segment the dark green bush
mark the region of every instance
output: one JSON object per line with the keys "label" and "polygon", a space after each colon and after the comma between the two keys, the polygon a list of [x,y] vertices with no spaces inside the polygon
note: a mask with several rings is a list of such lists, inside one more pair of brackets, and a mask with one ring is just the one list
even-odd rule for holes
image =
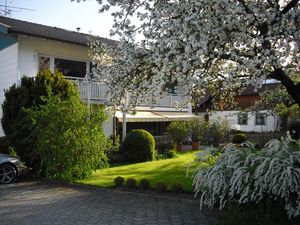
{"label": "dark green bush", "polygon": [[164,181],[160,181],[156,183],[156,190],[159,192],[167,192],[167,186],[165,182]]}
{"label": "dark green bush", "polygon": [[289,120],[288,126],[288,130],[293,138],[295,139],[299,139],[300,137],[300,121],[298,120],[291,120],[290,122]]}
{"label": "dark green bush", "polygon": [[123,161],[123,157],[120,153],[120,136],[118,135],[112,135],[108,138],[105,152],[106,152],[109,162],[111,162],[118,163]]}
{"label": "dark green bush", "polygon": [[120,187],[123,186],[125,179],[123,177],[119,176],[115,178],[114,181],[116,187]]}
{"label": "dark green bush", "polygon": [[63,101],[59,96],[52,96],[47,100],[46,104],[24,110],[27,114],[26,118],[31,127],[28,135],[35,141],[34,150],[31,154],[32,157],[36,157],[40,159],[40,166],[37,171],[41,175],[47,178],[51,178],[65,180],[70,180],[86,178],[91,174],[93,170],[107,166],[105,151],[105,147],[106,137],[104,133],[102,124],[106,118],[105,113],[101,107],[93,106],[89,115],[87,115],[86,105],[78,98],[74,97]]}
{"label": "dark green bush", "polygon": [[0,155],[1,153],[4,154],[9,154],[10,143],[7,137],[6,136],[2,136],[1,138],[0,136]]}
{"label": "dark green bush", "polygon": [[286,213],[284,209],[284,205],[278,201],[273,201],[270,199],[261,201],[260,203],[249,203],[240,205],[236,203],[231,202],[227,208],[221,214],[220,221],[221,221],[220,225],[280,225],[293,225],[300,224],[300,218],[289,218]]}
{"label": "dark green bush", "polygon": [[50,93],[53,95],[60,95],[62,99],[68,99],[72,96],[79,96],[78,90],[71,82],[64,79],[62,74],[58,72],[52,73],[49,71],[42,71],[35,78],[25,77],[22,78],[20,86],[14,85],[7,90],[5,90],[5,99],[2,106],[3,115],[1,121],[4,133],[12,146],[16,151],[18,155],[26,164],[26,165],[35,169],[40,163],[40,159],[32,154],[36,140],[28,136],[30,132],[29,128],[31,122],[26,120],[26,114],[23,109],[27,109],[32,106],[36,106],[44,104]]}
{"label": "dark green bush", "polygon": [[183,188],[182,184],[178,183],[174,183],[174,185],[173,183],[170,189],[171,192],[174,193],[182,193],[183,192]]}
{"label": "dark green bush", "polygon": [[137,129],[130,132],[129,132],[121,146],[121,152],[124,157],[125,161],[130,162],[140,162],[151,161],[155,159],[155,141],[153,136],[147,131],[141,129]]}
{"label": "dark green bush", "polygon": [[129,189],[133,189],[137,188],[137,183],[136,179],[132,178],[130,178],[126,180],[126,187]]}
{"label": "dark green bush", "polygon": [[141,180],[140,180],[139,184],[139,188],[143,190],[146,190],[150,188],[150,183],[147,179],[143,179]]}
{"label": "dark green bush", "polygon": [[234,137],[232,139],[232,143],[236,144],[240,144],[246,141],[247,139],[246,135],[242,133],[241,133],[234,135]]}
{"label": "dark green bush", "polygon": [[157,153],[156,156],[156,160],[160,160],[165,159],[175,158],[179,157],[179,155],[175,149],[173,149],[171,150],[160,153]]}

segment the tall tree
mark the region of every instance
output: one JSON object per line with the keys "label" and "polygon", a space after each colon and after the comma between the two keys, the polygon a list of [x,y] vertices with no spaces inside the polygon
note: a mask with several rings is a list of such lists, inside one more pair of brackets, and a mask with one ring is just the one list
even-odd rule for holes
{"label": "tall tree", "polygon": [[[125,90],[133,92],[132,97],[136,104],[142,97],[151,100],[159,96],[164,91],[167,83],[174,82],[184,86],[185,94],[191,94],[192,89],[201,89],[213,82],[217,82],[223,90],[234,90],[253,84],[259,87],[265,79],[273,78],[281,82],[295,102],[300,106],[300,83],[294,82],[290,77],[291,72],[299,77],[300,61],[299,43],[300,37],[300,5],[299,0],[142,0],[127,0],[121,1],[115,0],[99,1],[101,12],[111,10],[115,23],[111,31],[112,35],[119,35],[121,41],[118,48],[104,50],[103,46],[96,43],[92,44],[93,61],[98,64],[98,72],[105,76],[109,85],[114,91],[111,96],[114,101],[119,101],[124,94]],[[112,56],[109,65],[102,63],[104,54]],[[143,35],[142,39],[135,39],[137,34]]]}

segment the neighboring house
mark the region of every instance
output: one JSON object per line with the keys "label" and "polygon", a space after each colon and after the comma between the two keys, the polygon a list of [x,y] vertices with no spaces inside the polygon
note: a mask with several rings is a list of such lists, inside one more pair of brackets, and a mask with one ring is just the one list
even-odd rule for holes
{"label": "neighboring house", "polygon": [[[19,85],[23,75],[34,77],[40,69],[60,70],[64,74],[66,79],[70,79],[77,84],[83,101],[91,100],[91,103],[98,104],[105,104],[108,90],[105,82],[92,82],[89,89],[83,79],[90,70],[91,64],[88,54],[88,42],[92,39],[96,39],[111,46],[116,46],[116,41],[111,40],[86,34],[38,24],[28,22],[0,16],[0,105],[4,100],[4,90],[7,89],[15,83]],[[180,87],[177,94],[170,94],[164,97],[156,104],[151,106],[144,104],[137,107],[137,113],[134,115],[126,114],[127,122],[127,130],[138,128],[143,128],[150,131],[154,135],[163,135],[169,122],[175,120],[186,120],[195,117],[191,113],[191,108],[186,106],[179,109],[175,108],[176,102],[183,101],[183,97],[180,93]],[[118,112],[114,115],[110,115],[109,119],[104,126],[106,134],[109,135],[121,130],[123,114]],[[0,132],[0,136],[4,135],[1,127]],[[0,117],[2,117],[2,107],[0,113]]]}
{"label": "neighboring house", "polygon": [[210,120],[215,120],[219,117],[227,118],[229,122],[230,128],[233,130],[238,130],[248,132],[264,132],[279,131],[281,124],[281,119],[277,116],[273,114],[271,110],[267,109],[256,112],[247,112],[244,110],[253,105],[255,101],[260,100],[259,92],[260,93],[266,90],[273,89],[278,86],[278,83],[264,83],[262,87],[258,89],[252,86],[248,86],[241,94],[235,97],[234,101],[238,110],[233,110],[215,111],[209,112],[212,106],[212,94],[206,94],[204,98],[200,101],[197,107],[197,111],[199,115],[204,115],[208,112]]}

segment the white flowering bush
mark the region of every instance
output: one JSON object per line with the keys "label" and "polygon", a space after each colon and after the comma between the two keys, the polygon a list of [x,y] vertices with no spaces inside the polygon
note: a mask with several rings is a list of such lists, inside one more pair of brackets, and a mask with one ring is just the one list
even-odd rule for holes
{"label": "white flowering bush", "polygon": [[216,160],[204,167],[199,168],[194,175],[194,185],[196,194],[201,193],[201,208],[203,204],[211,207],[218,205],[221,210],[230,202],[235,202],[239,204],[250,203],[259,203],[264,200],[269,199],[276,201],[283,202],[285,210],[290,218],[300,216],[300,141],[292,139],[289,134],[279,140],[272,140],[267,143],[264,148],[260,149],[255,148],[250,142],[246,142],[242,148],[238,148],[231,144],[224,147],[221,154],[215,150],[207,150],[196,155],[195,161],[200,163],[211,161],[212,157],[219,155]]}

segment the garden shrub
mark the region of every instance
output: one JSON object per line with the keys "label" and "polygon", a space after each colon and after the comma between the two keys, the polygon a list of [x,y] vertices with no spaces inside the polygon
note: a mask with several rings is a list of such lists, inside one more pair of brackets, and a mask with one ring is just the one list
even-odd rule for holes
{"label": "garden shrub", "polygon": [[132,178],[130,178],[126,180],[126,187],[129,189],[133,189],[137,188],[137,183],[136,179]]}
{"label": "garden shrub", "polygon": [[167,159],[174,158],[178,158],[179,156],[179,155],[175,149],[174,149],[167,151],[159,154],[158,152],[156,155],[156,160]]}
{"label": "garden shrub", "polygon": [[[261,204],[265,203],[263,208],[270,211],[273,206],[280,207],[282,211],[286,210],[286,215],[291,218],[300,216],[300,196],[299,187],[300,183],[299,179],[300,175],[300,141],[292,139],[289,134],[279,140],[272,140],[267,143],[263,149],[257,149],[249,142],[245,142],[242,151],[231,143],[223,149],[223,153],[217,158],[213,164],[210,164],[206,167],[201,166],[195,174],[193,183],[195,188],[195,193],[201,193],[201,203],[211,207],[218,205],[220,209],[225,208],[227,204],[231,202],[242,206],[246,204]],[[211,156],[211,150],[207,150],[199,153],[196,157],[196,162],[206,162]]]}
{"label": "garden shrub", "polygon": [[147,131],[141,129],[137,129],[130,132],[129,132],[121,146],[121,152],[127,162],[140,162],[151,161],[155,159],[155,141],[153,136]]}
{"label": "garden shrub", "polygon": [[118,163],[123,161],[124,159],[124,158],[120,153],[120,136],[118,135],[111,135],[108,139],[107,141],[106,150],[105,150],[107,157],[110,163],[111,162]]}
{"label": "garden shrub", "polygon": [[171,192],[174,193],[182,193],[183,192],[183,188],[182,184],[178,183],[174,183],[174,185],[173,183],[170,189]]}
{"label": "garden shrub", "polygon": [[209,127],[209,122],[204,120],[205,119],[198,118],[196,119],[194,119],[189,122],[191,130],[191,137],[192,141],[197,142],[203,140],[203,135],[208,131]]}
{"label": "garden shrub", "polygon": [[123,177],[119,176],[115,178],[114,181],[116,187],[120,187],[123,186],[125,179]]}
{"label": "garden shrub", "polygon": [[175,121],[173,122],[172,122],[168,125],[167,130],[168,133],[171,138],[176,144],[180,144],[186,140],[189,136],[190,132],[190,125],[188,121]]}
{"label": "garden shrub", "polygon": [[34,140],[34,150],[30,156],[40,158],[40,166],[38,172],[47,178],[70,180],[85,178],[91,175],[92,171],[98,168],[102,168],[107,165],[107,161],[105,153],[106,139],[103,129],[102,124],[106,118],[104,111],[101,107],[93,106],[89,115],[87,114],[87,110],[85,105],[79,98],[75,97],[64,100],[57,96],[50,96],[44,105],[34,107],[24,110],[27,114],[26,118],[30,127],[28,136]]}
{"label": "garden shrub", "polygon": [[167,186],[165,182],[163,181],[158,181],[156,184],[156,190],[159,192],[167,192]]}
{"label": "garden shrub", "polygon": [[40,161],[37,156],[33,157],[33,153],[35,140],[28,136],[29,133],[28,126],[26,118],[26,114],[23,109],[27,109],[32,106],[36,106],[44,104],[50,93],[53,95],[59,95],[63,99],[68,99],[73,96],[80,97],[76,86],[69,81],[63,78],[63,75],[57,71],[54,74],[49,71],[41,71],[35,78],[27,77],[22,77],[20,87],[15,84],[5,91],[5,99],[2,106],[3,115],[1,121],[4,133],[12,146],[16,151],[18,155],[26,164],[28,166],[34,169],[39,165]]}
{"label": "garden shrub", "polygon": [[139,188],[143,190],[146,190],[150,188],[150,183],[147,179],[143,179],[141,180],[140,180],[139,184]]}
{"label": "garden shrub", "polygon": [[233,138],[232,139],[232,143],[236,144],[240,144],[246,141],[247,139],[246,135],[242,133],[238,133],[240,134],[235,134]]}
{"label": "garden shrub", "polygon": [[9,154],[10,143],[7,137],[6,136],[2,136],[1,138],[0,136],[0,155],[1,153],[4,154]]}

